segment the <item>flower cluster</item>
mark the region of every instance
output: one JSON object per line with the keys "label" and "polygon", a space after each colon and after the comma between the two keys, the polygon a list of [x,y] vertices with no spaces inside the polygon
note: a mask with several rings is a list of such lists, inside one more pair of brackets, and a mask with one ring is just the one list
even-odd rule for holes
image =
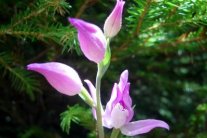
{"label": "flower cluster", "polygon": [[110,52],[109,41],[106,39],[111,39],[118,34],[121,28],[122,20],[122,15],[123,9],[125,2],[122,0],[118,0],[113,10],[106,20],[103,28],[104,32],[97,26],[91,23],[89,23],[80,19],[72,18],[68,18],[69,22],[77,29],[78,35],[79,44],[82,51],[86,58],[98,65],[98,71],[96,81],[96,88],[89,80],[85,80],[88,86],[90,91],[90,96],[86,89],[83,85],[81,80],[77,72],[72,68],[64,64],[56,62],[41,63],[37,63],[29,64],[27,67],[28,70],[36,71],[44,76],[52,87],[53,87],[58,91],[66,95],[71,96],[79,94],[82,99],[92,107],[94,117],[97,121],[99,133],[99,137],[104,137],[102,126],[110,129],[113,128],[116,130],[120,130],[123,135],[132,136],[149,132],[151,130],[157,127],[161,127],[169,130],[168,124],[161,120],[149,119],[131,122],[130,121],[132,120],[134,113],[132,105],[132,100],[129,94],[130,84],[128,81],[128,70],[126,70],[121,74],[119,84],[115,83],[113,87],[111,97],[106,106],[105,111],[101,105],[100,96],[100,84],[101,78],[107,69],[110,63],[110,57],[106,56],[111,54]]}
{"label": "flower cluster", "polygon": [[[129,136],[134,136],[140,134],[146,133],[153,129],[153,128],[160,127],[167,129],[169,129],[169,128],[168,124],[163,121],[159,120],[151,119],[142,120],[131,122],[130,122],[134,114],[133,108],[132,105],[132,100],[129,94],[130,83],[128,81],[128,70],[126,70],[121,73],[119,84],[115,83],[112,90],[111,97],[106,106],[106,107],[105,111],[102,111],[103,121],[103,126],[110,128],[120,129],[122,133],[123,134]],[[95,88],[89,80],[86,80],[87,83],[89,88],[92,95],[93,100],[96,101],[96,97]],[[94,111],[94,118],[96,118],[96,115]]]}

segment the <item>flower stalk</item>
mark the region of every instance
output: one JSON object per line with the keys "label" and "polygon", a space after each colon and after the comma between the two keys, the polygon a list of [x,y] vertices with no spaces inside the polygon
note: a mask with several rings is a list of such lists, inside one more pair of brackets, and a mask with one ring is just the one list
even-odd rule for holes
{"label": "flower stalk", "polygon": [[96,110],[97,120],[97,126],[98,130],[99,138],[104,138],[104,131],[102,121],[102,108],[101,99],[100,90],[101,84],[101,80],[103,76],[107,70],[110,64],[111,54],[110,47],[109,43],[110,45],[110,40],[108,37],[107,42],[107,48],[103,61],[98,64],[96,65],[98,65],[98,69],[96,79],[96,96],[97,102],[96,100],[97,104]]}
{"label": "flower stalk", "polygon": [[96,106],[94,102],[93,101],[93,100],[88,92],[85,88],[84,86],[79,94],[80,98],[85,102],[91,107],[95,107]]}
{"label": "flower stalk", "polygon": [[113,130],[111,134],[110,138],[117,138],[119,134],[120,130],[121,129],[117,129],[113,128]]}
{"label": "flower stalk", "polygon": [[96,109],[97,119],[97,125],[99,138],[104,138],[104,131],[102,123],[102,119],[101,106],[101,98],[100,93],[101,81],[102,75],[103,77],[101,70],[102,72],[102,69],[99,63],[98,65],[98,70],[96,78],[96,91],[97,105]]}

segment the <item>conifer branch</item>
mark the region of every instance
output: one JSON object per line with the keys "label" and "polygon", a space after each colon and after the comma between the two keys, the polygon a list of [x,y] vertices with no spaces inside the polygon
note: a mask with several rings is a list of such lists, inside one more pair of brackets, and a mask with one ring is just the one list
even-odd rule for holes
{"label": "conifer branch", "polygon": [[188,24],[192,24],[190,25],[195,24],[203,19],[202,18],[201,16],[200,18],[199,18],[195,20],[192,19],[188,20],[178,20],[174,22],[162,22],[158,24],[157,24],[145,29],[144,32],[155,30],[160,29],[162,27],[171,27],[179,25]]}
{"label": "conifer branch", "polygon": [[179,41],[179,40],[169,43],[163,43],[157,46],[160,47],[166,47],[173,46],[177,46],[181,44],[185,44],[192,43],[197,42],[195,43],[202,42],[207,42],[207,38],[203,37],[196,37],[198,38],[189,39],[191,40]]}
{"label": "conifer branch", "polygon": [[[12,21],[16,23],[12,24],[11,23],[11,28],[9,29],[11,29],[24,22],[35,17],[39,16],[39,15],[44,13],[46,14],[50,14],[48,13],[50,10],[54,13],[57,12],[61,15],[63,15],[67,12],[70,7],[70,5],[69,4],[64,1],[66,0],[53,0],[51,1],[39,0],[39,4],[37,1],[38,5],[35,8],[30,10],[31,9],[27,9],[25,14],[24,12],[19,14],[17,20]],[[20,15],[22,14],[23,16]]]}
{"label": "conifer branch", "polygon": [[4,70],[4,77],[7,73],[11,81],[12,86],[20,91],[24,91],[29,95],[32,100],[34,100],[34,92],[40,91],[39,88],[39,82],[38,82],[25,70],[18,67],[18,68],[13,67],[9,66],[13,64],[10,63],[13,62],[13,61],[10,54],[4,53],[0,53],[0,68]]}
{"label": "conifer branch", "polygon": [[42,38],[46,37],[46,35],[40,32],[25,31],[17,31],[5,30],[0,32],[0,36],[5,35],[18,36],[16,37],[23,36],[32,37],[38,39],[44,39]]}
{"label": "conifer branch", "polygon": [[37,16],[45,11],[47,7],[45,7],[37,11],[32,11],[31,13],[20,19],[13,24],[12,24],[10,29],[14,28],[15,27],[25,21],[32,18],[32,17],[36,17]]}
{"label": "conifer branch", "polygon": [[98,0],[85,0],[85,1],[81,6],[75,16],[77,18],[78,18],[83,14],[81,13],[85,13],[84,12],[87,8],[89,4],[93,2],[94,5],[97,1]]}
{"label": "conifer branch", "polygon": [[28,65],[30,63],[36,62],[34,61],[38,61],[38,59],[39,59],[45,55],[49,50],[49,48],[46,49],[39,53],[38,54],[37,56],[33,57],[27,61]]}
{"label": "conifer branch", "polygon": [[137,37],[139,35],[142,24],[145,16],[150,6],[152,0],[147,0],[146,4],[143,11],[139,17],[135,32],[133,33],[133,37]]}
{"label": "conifer branch", "polygon": [[135,37],[139,36],[140,30],[145,16],[150,6],[151,2],[151,0],[147,0],[147,2],[146,3],[143,11],[137,20],[138,22],[137,21],[137,26],[135,27],[135,31],[126,39],[127,40],[123,42],[119,48],[118,51],[121,50],[121,51],[125,49],[126,49],[128,43],[129,44]]}

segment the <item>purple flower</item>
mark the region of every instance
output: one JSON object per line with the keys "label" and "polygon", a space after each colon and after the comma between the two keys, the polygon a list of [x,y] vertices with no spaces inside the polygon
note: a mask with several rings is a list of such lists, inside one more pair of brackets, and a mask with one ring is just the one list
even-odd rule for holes
{"label": "purple flower", "polygon": [[[140,134],[146,133],[155,128],[158,127],[169,129],[169,128],[168,124],[163,121],[159,120],[151,119],[142,120],[131,122],[130,122],[134,114],[131,97],[129,95],[129,90],[130,84],[128,81],[128,71],[126,70],[121,74],[120,79],[120,80],[119,84],[115,83],[112,92],[111,97],[109,101],[106,106],[106,108],[104,112],[102,112],[103,120],[103,126],[107,127],[108,128],[113,128],[120,129],[122,133],[123,134],[129,136],[134,136]],[[93,92],[90,92],[94,95],[95,88],[94,87],[91,83],[87,81],[87,83],[89,87]],[[96,116],[94,113],[94,117],[96,118]],[[92,96],[92,97],[96,97],[94,96]]]}
{"label": "purple flower", "polygon": [[115,127],[113,128],[120,129],[123,135],[132,136],[140,134],[146,133],[153,129],[153,128],[160,127],[164,128],[169,129],[169,125],[164,122],[159,120],[151,119],[143,120],[132,122],[130,122],[134,114],[132,106],[132,101],[130,96],[129,95],[129,90],[130,84],[128,81],[128,71],[126,70],[121,74],[120,79],[120,80],[119,84],[115,83],[112,91],[111,98],[108,103],[107,103],[105,112],[103,116],[104,123],[105,127],[110,128]]}
{"label": "purple flower", "polygon": [[108,37],[113,37],[120,31],[122,23],[122,17],[123,7],[125,3],[125,1],[121,0],[117,0],[117,2],[113,10],[106,20],[104,26],[104,34]]}
{"label": "purple flower", "polygon": [[74,69],[64,64],[56,62],[50,62],[46,63],[35,63],[27,65],[27,69],[30,70],[35,71],[43,75],[51,85],[53,87],[58,91],[61,93],[71,96],[75,95],[80,93],[82,88],[82,83],[78,74]]}
{"label": "purple flower", "polygon": [[113,88],[112,91],[111,97],[108,103],[107,103],[104,115],[104,123],[107,128],[113,128],[111,127],[117,128],[121,128],[123,125],[128,123],[132,118],[134,114],[134,112],[132,108],[132,101],[130,96],[129,95],[129,91],[130,83],[128,83],[128,72],[126,69],[121,75],[119,84],[115,83]]}
{"label": "purple flower", "polygon": [[99,27],[95,25],[84,21],[79,19],[72,18],[68,18],[69,22],[77,29],[78,33],[78,38],[80,45],[82,51],[87,58],[92,61],[96,63],[98,63],[102,61],[105,55],[107,44],[106,39],[103,33]]}

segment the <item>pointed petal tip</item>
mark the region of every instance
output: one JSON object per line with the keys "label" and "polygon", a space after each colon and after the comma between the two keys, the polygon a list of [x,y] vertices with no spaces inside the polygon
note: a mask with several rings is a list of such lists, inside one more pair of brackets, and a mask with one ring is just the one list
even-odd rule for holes
{"label": "pointed petal tip", "polygon": [[157,127],[165,128],[165,129],[169,130],[170,129],[169,125],[165,122],[161,120],[152,119],[148,119],[156,122],[157,122]]}
{"label": "pointed petal tip", "polygon": [[122,8],[124,6],[125,2],[126,1],[121,0],[117,0],[117,5],[121,6]]}
{"label": "pointed petal tip", "polygon": [[152,129],[157,128],[163,128],[169,130],[169,125],[165,122],[160,120],[152,119],[145,119],[147,120],[142,120],[131,122],[127,124],[123,127],[121,129],[122,134],[129,136],[133,136],[146,133],[150,132]]}
{"label": "pointed petal tip", "polygon": [[27,70],[31,70],[32,66],[31,68],[31,64],[27,65],[26,68]]}
{"label": "pointed petal tip", "polygon": [[124,5],[125,3],[126,2],[122,0],[122,4]]}
{"label": "pointed petal tip", "polygon": [[118,0],[116,1],[122,4],[125,4],[125,1],[123,0]]}
{"label": "pointed petal tip", "polygon": [[68,17],[68,21],[73,25],[75,24],[76,20],[75,18]]}
{"label": "pointed petal tip", "polygon": [[33,63],[26,66],[27,71],[28,70],[34,70],[35,68],[39,66],[39,64],[37,63]]}
{"label": "pointed petal tip", "polygon": [[125,72],[123,73],[127,73],[128,75],[128,70],[127,69],[123,71]]}
{"label": "pointed petal tip", "polygon": [[89,80],[86,79],[82,81],[85,81],[83,82],[87,83]]}
{"label": "pointed petal tip", "polygon": [[123,71],[121,75],[121,77],[126,78],[128,79],[128,75],[129,73],[127,69]]}
{"label": "pointed petal tip", "polygon": [[169,131],[170,129],[169,125],[167,123],[163,121],[163,126],[161,126]]}
{"label": "pointed petal tip", "polygon": [[83,81],[89,86],[93,85],[92,84],[90,80],[86,79]]}
{"label": "pointed petal tip", "polygon": [[156,124],[157,122],[157,127],[165,128],[165,129],[169,130],[170,129],[169,125],[165,122],[161,120],[152,119],[149,119],[149,122],[151,120],[153,123],[153,120]]}
{"label": "pointed petal tip", "polygon": [[68,21],[69,21],[71,25],[78,29],[80,26],[80,25],[83,21],[80,19],[69,17],[68,16]]}
{"label": "pointed petal tip", "polygon": [[92,98],[94,101],[95,104],[96,102],[96,89],[94,85],[93,85],[91,81],[86,79],[86,80],[83,81],[87,84],[91,94]]}
{"label": "pointed petal tip", "polygon": [[87,82],[91,82],[87,79],[85,79],[84,82],[89,83]]}
{"label": "pointed petal tip", "polygon": [[93,85],[93,84],[90,80],[86,79],[83,81],[88,85]]}

